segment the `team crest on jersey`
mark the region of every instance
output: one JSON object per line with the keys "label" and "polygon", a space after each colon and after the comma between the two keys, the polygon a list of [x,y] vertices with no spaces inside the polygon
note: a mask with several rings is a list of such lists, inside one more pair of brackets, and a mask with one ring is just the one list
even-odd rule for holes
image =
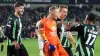
{"label": "team crest on jersey", "polygon": [[57,35],[56,28],[55,26],[52,26],[52,32],[49,33],[53,36]]}
{"label": "team crest on jersey", "polygon": [[52,30],[55,31],[56,31],[56,27],[54,26],[52,26]]}

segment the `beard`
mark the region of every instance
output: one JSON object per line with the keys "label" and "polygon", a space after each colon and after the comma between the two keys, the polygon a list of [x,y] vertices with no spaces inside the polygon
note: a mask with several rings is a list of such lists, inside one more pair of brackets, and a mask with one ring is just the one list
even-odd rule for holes
{"label": "beard", "polygon": [[19,11],[18,14],[19,16],[23,15],[23,11]]}

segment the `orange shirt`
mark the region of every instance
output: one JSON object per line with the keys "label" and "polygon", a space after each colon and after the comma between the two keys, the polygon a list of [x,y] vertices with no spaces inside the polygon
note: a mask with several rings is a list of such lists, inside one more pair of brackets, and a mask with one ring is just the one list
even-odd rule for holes
{"label": "orange shirt", "polygon": [[58,37],[57,34],[57,30],[56,21],[55,20],[47,19],[46,17],[46,21],[44,20],[42,20],[44,29],[44,32],[46,37],[49,42],[55,45],[60,42]]}

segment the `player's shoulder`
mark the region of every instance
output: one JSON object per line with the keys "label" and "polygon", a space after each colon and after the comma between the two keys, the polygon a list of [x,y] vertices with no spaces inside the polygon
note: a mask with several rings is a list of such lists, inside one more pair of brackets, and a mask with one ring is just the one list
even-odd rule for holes
{"label": "player's shoulder", "polygon": [[42,18],[40,23],[43,25],[47,22],[48,19],[45,17],[43,19]]}
{"label": "player's shoulder", "polygon": [[84,25],[84,26],[91,27],[97,27],[95,25],[85,24]]}
{"label": "player's shoulder", "polygon": [[79,24],[74,27],[84,27],[86,25],[82,24]]}
{"label": "player's shoulder", "polygon": [[46,22],[47,20],[47,18],[45,16],[42,20],[41,18],[41,22]]}
{"label": "player's shoulder", "polygon": [[38,26],[40,24],[41,20],[39,20],[38,22],[37,20],[36,26]]}
{"label": "player's shoulder", "polygon": [[8,21],[9,20],[15,20],[15,17],[17,17],[13,14],[9,15]]}
{"label": "player's shoulder", "polygon": [[40,20],[36,22],[38,23],[37,24],[41,22],[41,20]]}
{"label": "player's shoulder", "polygon": [[14,14],[12,14],[8,16],[11,18],[14,17]]}
{"label": "player's shoulder", "polygon": [[12,19],[12,15],[14,15],[12,14],[10,15],[9,15],[8,19],[11,20]]}
{"label": "player's shoulder", "polygon": [[96,25],[88,25],[89,27],[93,27],[91,28],[97,29]]}

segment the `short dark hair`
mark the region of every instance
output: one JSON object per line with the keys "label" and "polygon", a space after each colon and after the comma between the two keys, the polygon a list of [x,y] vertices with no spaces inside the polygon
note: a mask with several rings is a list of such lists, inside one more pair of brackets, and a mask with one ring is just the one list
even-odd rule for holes
{"label": "short dark hair", "polygon": [[66,5],[61,5],[59,6],[60,10],[63,8],[69,9],[68,8],[68,6]]}
{"label": "short dark hair", "polygon": [[95,19],[95,15],[93,13],[89,13],[87,19],[87,20],[92,21],[96,20]]}
{"label": "short dark hair", "polygon": [[40,14],[40,18],[42,18],[46,15],[43,13],[42,13]]}
{"label": "short dark hair", "polygon": [[79,17],[77,17],[75,21],[77,22],[81,22],[81,18]]}
{"label": "short dark hair", "polygon": [[16,2],[14,5],[14,9],[15,7],[24,6],[24,4],[20,2]]}

